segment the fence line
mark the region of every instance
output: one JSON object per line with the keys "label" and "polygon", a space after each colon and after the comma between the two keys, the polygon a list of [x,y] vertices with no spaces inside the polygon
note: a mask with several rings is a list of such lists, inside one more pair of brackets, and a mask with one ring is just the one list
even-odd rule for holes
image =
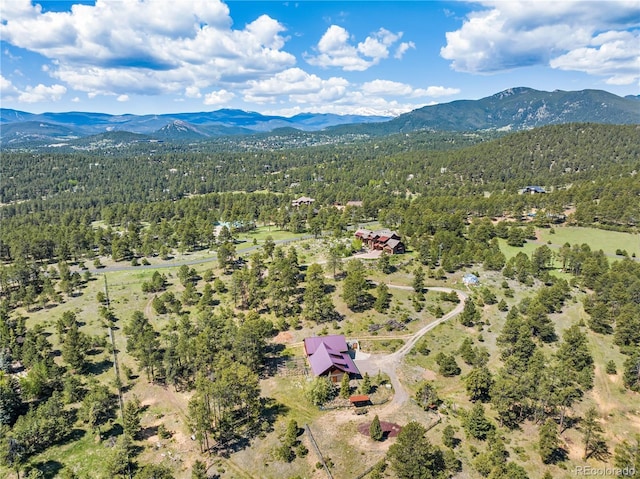
{"label": "fence line", "polygon": [[366,476],[376,468],[377,464],[374,464],[374,465],[370,467],[362,473],[355,478],[356,479],[362,479]]}
{"label": "fence line", "polygon": [[[340,409],[352,409],[355,407],[354,406],[350,404],[348,405],[325,406],[322,405],[318,406],[319,410],[324,411],[328,411]],[[370,406],[377,406],[382,405],[390,401],[389,397],[381,400],[376,402],[370,401]]]}
{"label": "fence line", "polygon": [[333,477],[318,446],[311,432],[311,430],[308,424],[305,424],[305,429],[308,434],[310,441],[314,448],[319,459],[322,464],[329,479],[333,479]]}

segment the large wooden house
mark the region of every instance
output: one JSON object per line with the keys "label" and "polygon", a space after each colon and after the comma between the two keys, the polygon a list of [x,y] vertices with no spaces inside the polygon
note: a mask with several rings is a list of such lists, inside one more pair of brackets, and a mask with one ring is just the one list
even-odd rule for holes
{"label": "large wooden house", "polygon": [[405,252],[405,246],[400,237],[396,232],[388,229],[383,229],[374,231],[365,229],[358,229],[355,234],[355,237],[361,240],[365,246],[372,250],[381,250],[389,254],[401,254]]}
{"label": "large wooden house", "polygon": [[304,347],[306,356],[312,371],[315,376],[326,376],[334,383],[340,383],[344,374],[348,374],[351,377],[358,377],[360,374],[349,352],[349,348],[343,335],[330,335],[326,336],[309,337],[304,339]]}

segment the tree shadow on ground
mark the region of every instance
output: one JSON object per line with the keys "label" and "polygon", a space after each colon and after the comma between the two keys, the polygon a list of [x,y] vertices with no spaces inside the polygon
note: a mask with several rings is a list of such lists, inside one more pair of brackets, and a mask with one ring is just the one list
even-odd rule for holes
{"label": "tree shadow on ground", "polygon": [[139,438],[142,440],[147,440],[154,436],[158,435],[158,426],[150,426],[142,428],[141,429],[137,436]]}
{"label": "tree shadow on ground", "polygon": [[[33,467],[39,471],[43,475],[38,477],[42,477],[45,479],[51,479],[57,477],[59,472],[64,468],[63,464],[55,460],[49,460],[44,462],[40,462],[33,464]],[[28,477],[33,476],[30,473]]]}
{"label": "tree shadow on ground", "polygon": [[113,365],[112,361],[107,359],[103,359],[102,361],[94,363],[89,364],[86,369],[87,373],[94,375],[99,375],[109,370]]}
{"label": "tree shadow on ground", "polygon": [[261,398],[262,407],[261,410],[261,417],[265,422],[261,426],[262,432],[266,433],[273,431],[273,426],[278,417],[285,415],[289,412],[289,407],[277,401],[273,398]]}
{"label": "tree shadow on ground", "polygon": [[60,444],[68,444],[81,440],[87,433],[87,431],[83,429],[75,428],[70,431],[68,435],[65,436],[63,440],[58,443]]}

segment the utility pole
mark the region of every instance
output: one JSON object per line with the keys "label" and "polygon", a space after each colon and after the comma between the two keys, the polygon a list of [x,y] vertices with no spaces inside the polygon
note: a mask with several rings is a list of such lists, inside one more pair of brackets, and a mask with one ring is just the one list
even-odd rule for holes
{"label": "utility pole", "polygon": [[[112,317],[110,307],[110,301],[108,291],[107,277],[104,273],[104,285],[107,314],[106,315],[107,325],[112,346],[114,370],[116,378],[116,384],[118,395],[121,420],[124,428],[124,404],[118,359],[117,354],[117,350],[115,342],[114,331],[112,327]],[[127,461],[127,471],[129,479],[132,479],[132,473],[129,455],[129,450],[126,451]]]}
{"label": "utility pole", "polygon": [[110,303],[108,291],[108,286],[106,274],[104,276],[104,284],[107,313],[107,325],[112,347],[114,371],[116,378],[116,385],[118,393],[120,412],[122,420],[124,420],[123,411],[124,413],[124,403],[122,391],[120,373],[117,355],[117,350],[115,342],[114,332],[111,324]]}

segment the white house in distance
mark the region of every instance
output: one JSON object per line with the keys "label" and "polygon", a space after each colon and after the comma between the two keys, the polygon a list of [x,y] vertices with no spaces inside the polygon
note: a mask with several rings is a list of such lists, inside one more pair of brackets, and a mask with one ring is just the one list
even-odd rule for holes
{"label": "white house in distance", "polygon": [[315,199],[308,197],[303,196],[299,198],[292,201],[292,207],[294,207],[298,208],[302,206],[308,206],[314,203]]}

